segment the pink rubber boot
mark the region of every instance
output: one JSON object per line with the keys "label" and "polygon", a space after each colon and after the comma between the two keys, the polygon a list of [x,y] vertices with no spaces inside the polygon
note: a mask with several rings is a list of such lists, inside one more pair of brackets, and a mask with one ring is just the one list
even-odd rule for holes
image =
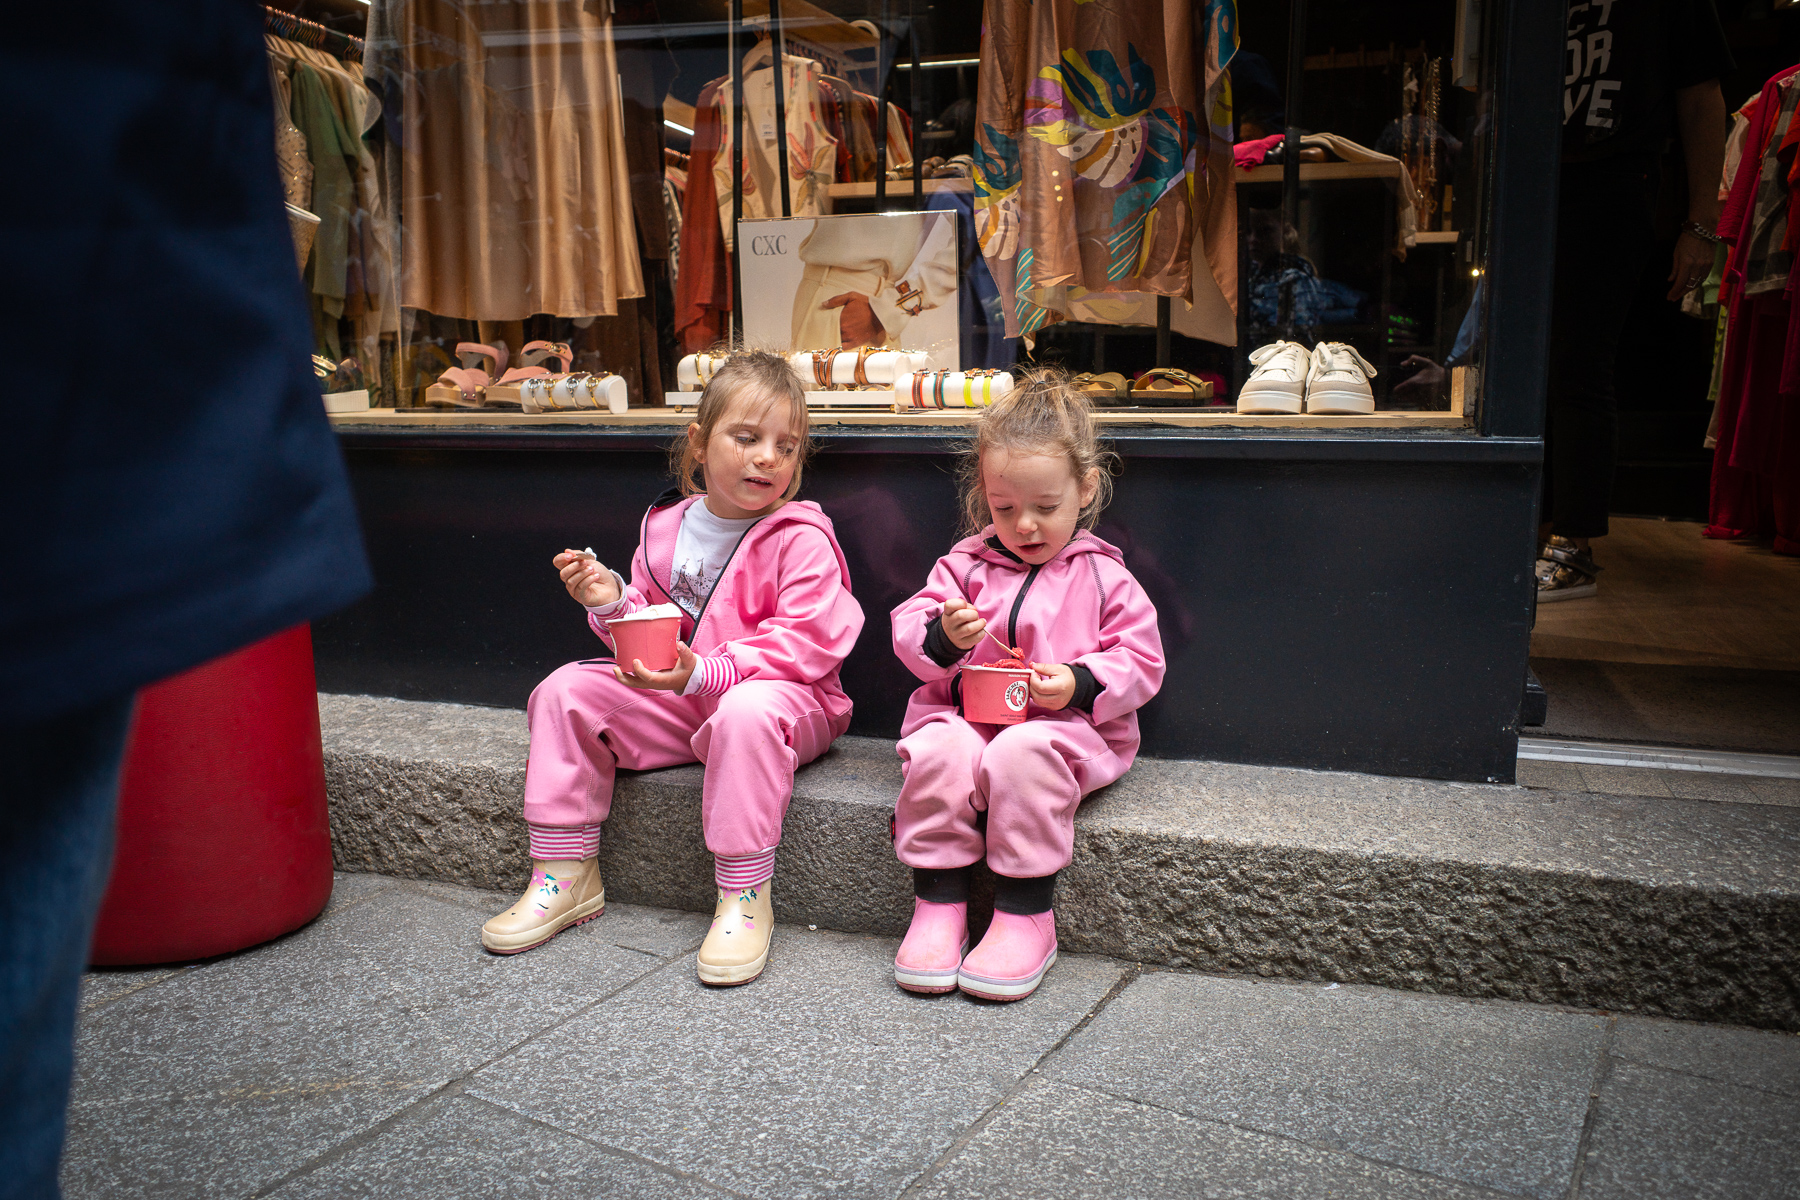
{"label": "pink rubber boot", "polygon": [[996,910],[991,925],[979,945],[965,957],[957,976],[957,984],[964,993],[991,1000],[1008,1001],[1020,999],[1031,994],[1057,956],[1054,911],[1025,915]]}
{"label": "pink rubber boot", "polygon": [[957,988],[959,969],[968,947],[967,902],[939,903],[916,897],[912,922],[895,959],[895,981],[901,988],[920,994],[944,994]]}

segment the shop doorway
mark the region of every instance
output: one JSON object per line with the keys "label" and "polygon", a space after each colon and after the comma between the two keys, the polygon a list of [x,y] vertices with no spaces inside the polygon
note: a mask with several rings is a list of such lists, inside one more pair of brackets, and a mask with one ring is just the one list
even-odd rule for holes
{"label": "shop doorway", "polygon": [[1539,606],[1531,643],[1532,667],[1550,697],[1545,725],[1526,733],[1548,737],[1800,756],[1800,557],[1776,554],[1765,539],[1732,542],[1703,538],[1701,522],[1615,515],[1609,536],[1595,545],[1604,569],[1596,596]]}

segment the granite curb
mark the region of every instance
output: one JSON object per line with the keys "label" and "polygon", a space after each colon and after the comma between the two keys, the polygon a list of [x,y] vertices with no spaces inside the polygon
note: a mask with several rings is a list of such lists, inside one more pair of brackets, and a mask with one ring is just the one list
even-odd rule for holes
{"label": "granite curb", "polygon": [[[1215,763],[1142,760],[1122,782],[1089,799],[1077,815],[1075,860],[1058,887],[1059,928],[1066,949],[1170,966],[1603,1008],[1800,1031],[1800,809],[1785,806],[1558,792]],[[527,741],[522,711],[322,694],[320,706],[338,868],[503,890],[522,886],[527,847],[520,809]],[[893,858],[887,825],[901,776],[891,742],[847,737],[798,776],[781,847],[774,898],[781,920],[897,937],[910,913],[908,874]],[[710,912],[711,864],[700,835],[700,769],[621,774],[601,854],[609,896],[632,903]]]}

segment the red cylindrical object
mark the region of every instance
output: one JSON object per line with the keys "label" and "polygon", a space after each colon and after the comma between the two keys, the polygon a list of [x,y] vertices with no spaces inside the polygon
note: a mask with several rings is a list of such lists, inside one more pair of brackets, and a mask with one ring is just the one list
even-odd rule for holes
{"label": "red cylindrical object", "polygon": [[114,866],[95,932],[90,961],[97,965],[125,965],[193,960],[254,946],[302,926],[322,910],[332,891],[332,858],[310,629],[303,624],[142,690],[123,767]]}

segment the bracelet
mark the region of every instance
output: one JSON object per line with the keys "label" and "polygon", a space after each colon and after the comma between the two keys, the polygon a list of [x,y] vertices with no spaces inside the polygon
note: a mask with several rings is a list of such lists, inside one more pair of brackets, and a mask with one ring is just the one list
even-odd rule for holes
{"label": "bracelet", "polygon": [[1689,220],[1680,227],[1682,232],[1690,233],[1714,244],[1722,243],[1725,239],[1714,230],[1708,228],[1698,222]]}
{"label": "bracelet", "polygon": [[869,357],[878,351],[878,347],[866,345],[857,349],[857,358],[854,370],[854,381],[858,387],[869,387],[869,382],[866,373],[866,365]]}
{"label": "bracelet", "polygon": [[832,368],[837,351],[813,350],[811,354],[814,381],[820,390],[832,390]]}

